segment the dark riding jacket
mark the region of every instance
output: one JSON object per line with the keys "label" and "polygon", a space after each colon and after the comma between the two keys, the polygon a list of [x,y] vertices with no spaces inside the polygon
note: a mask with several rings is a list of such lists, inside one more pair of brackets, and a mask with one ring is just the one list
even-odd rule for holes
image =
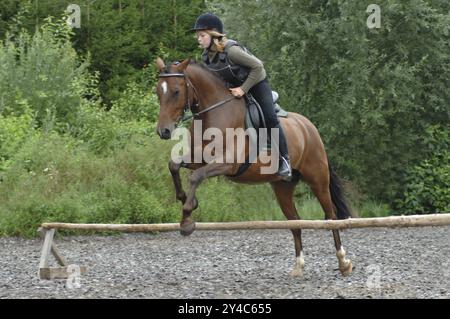
{"label": "dark riding jacket", "polygon": [[266,78],[266,73],[262,61],[257,58],[244,48],[239,45],[236,41],[228,40],[222,53],[216,50],[214,45],[209,49],[204,51],[202,55],[202,59],[209,69],[213,71],[232,87],[241,87],[246,94],[252,87]]}

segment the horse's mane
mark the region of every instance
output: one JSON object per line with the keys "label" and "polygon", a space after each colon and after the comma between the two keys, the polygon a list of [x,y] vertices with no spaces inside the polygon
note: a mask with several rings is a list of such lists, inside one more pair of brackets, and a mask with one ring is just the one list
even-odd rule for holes
{"label": "horse's mane", "polygon": [[[194,60],[190,60],[189,66],[192,66],[198,68],[206,73],[210,76],[213,81],[215,81],[218,86],[222,86],[226,89],[226,85],[225,81],[220,78],[216,73],[207,67],[204,63],[198,62]],[[168,63],[162,73],[171,73],[170,67],[180,62],[176,62]]]}
{"label": "horse's mane", "polygon": [[189,64],[191,66],[193,66],[199,68],[206,73],[210,75],[213,80],[218,84],[216,85],[224,86],[222,87],[226,88],[226,84],[224,80],[219,77],[215,72],[210,69],[203,63],[198,62],[194,60],[191,60]]}

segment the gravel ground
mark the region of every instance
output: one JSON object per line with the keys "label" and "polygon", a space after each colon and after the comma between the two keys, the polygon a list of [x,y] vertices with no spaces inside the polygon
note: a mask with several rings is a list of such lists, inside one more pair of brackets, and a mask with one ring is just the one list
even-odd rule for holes
{"label": "gravel ground", "polygon": [[128,234],[107,237],[95,236],[57,237],[55,242],[68,261],[87,266],[89,272],[80,279],[81,287],[69,289],[65,280],[53,281],[42,281],[37,278],[41,241],[16,238],[0,238],[1,255],[0,266],[0,298],[275,298],[450,298],[450,227],[426,227],[405,229],[359,229],[342,231],[341,235],[348,257],[353,260],[354,270],[349,277],[343,278],[338,271],[331,231],[303,231],[303,241],[306,265],[303,278],[291,278],[288,274],[294,264],[293,241],[290,231],[228,231],[222,232],[198,231],[188,238],[181,237],[178,233],[146,234]]}

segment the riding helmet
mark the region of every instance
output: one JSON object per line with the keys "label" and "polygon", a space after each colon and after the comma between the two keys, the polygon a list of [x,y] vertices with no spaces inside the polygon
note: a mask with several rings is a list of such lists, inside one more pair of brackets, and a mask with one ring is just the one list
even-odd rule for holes
{"label": "riding helmet", "polygon": [[214,14],[210,13],[205,13],[201,15],[197,18],[197,19],[193,29],[190,30],[192,31],[205,30],[212,30],[214,29],[223,35],[224,27],[222,20]]}

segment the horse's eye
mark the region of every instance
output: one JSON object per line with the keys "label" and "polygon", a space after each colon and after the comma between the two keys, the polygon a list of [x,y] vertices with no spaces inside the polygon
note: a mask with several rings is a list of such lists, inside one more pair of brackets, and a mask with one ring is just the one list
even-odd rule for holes
{"label": "horse's eye", "polygon": [[173,92],[173,96],[175,97],[179,95],[179,90],[177,89]]}

